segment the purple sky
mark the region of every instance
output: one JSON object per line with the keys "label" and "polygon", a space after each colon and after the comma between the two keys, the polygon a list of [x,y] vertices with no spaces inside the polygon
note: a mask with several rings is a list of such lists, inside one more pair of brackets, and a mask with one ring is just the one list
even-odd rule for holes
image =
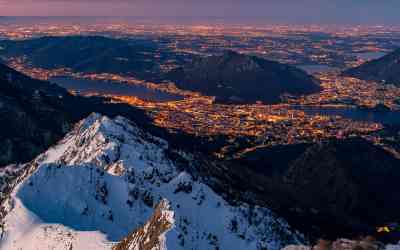
{"label": "purple sky", "polygon": [[147,16],[192,16],[196,17],[205,16],[232,17],[256,17],[275,22],[304,23],[358,23],[381,24],[387,23],[400,24],[400,0],[0,0],[0,15],[45,16]]}

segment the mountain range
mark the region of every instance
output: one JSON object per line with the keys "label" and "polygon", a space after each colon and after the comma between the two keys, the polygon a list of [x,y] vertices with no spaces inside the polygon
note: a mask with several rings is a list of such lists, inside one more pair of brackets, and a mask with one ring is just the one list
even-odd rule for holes
{"label": "mountain range", "polygon": [[44,37],[33,39],[18,41],[4,40],[0,42],[0,56],[6,59],[14,57],[23,57],[27,59],[27,63],[33,66],[46,69],[69,68],[76,72],[95,73],[110,73],[126,75],[133,75],[139,78],[150,75],[158,65],[153,58],[148,55],[155,53],[157,46],[150,42],[141,42],[110,38],[99,36],[67,36],[65,37]]}
{"label": "mountain range", "polygon": [[220,55],[197,58],[181,67],[170,72],[167,77],[176,83],[179,88],[200,92],[205,95],[215,96],[217,102],[232,103],[252,103],[259,101],[266,103],[277,103],[281,101],[281,96],[285,94],[296,95],[294,96],[311,94],[320,91],[319,81],[302,70],[295,67],[264,59],[258,57],[245,55],[232,51],[227,51]]}

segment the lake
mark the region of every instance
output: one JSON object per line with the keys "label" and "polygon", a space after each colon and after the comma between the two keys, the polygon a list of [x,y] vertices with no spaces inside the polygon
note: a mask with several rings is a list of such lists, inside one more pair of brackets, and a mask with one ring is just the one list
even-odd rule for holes
{"label": "lake", "polygon": [[321,73],[338,70],[338,68],[333,67],[325,65],[313,64],[309,64],[311,65],[297,65],[297,67],[305,71],[309,74]]}
{"label": "lake", "polygon": [[354,108],[331,108],[309,107],[294,107],[297,109],[303,110],[306,114],[315,115],[338,116],[358,121],[363,121],[376,122],[389,125],[400,125],[400,111],[393,111],[383,112],[377,111],[365,110]]}
{"label": "lake", "polygon": [[[54,77],[49,80],[69,90],[78,91],[83,94],[87,94],[96,92],[100,94],[134,96],[144,100],[162,102],[180,100],[184,97],[167,93],[158,90],[146,88],[145,86],[114,82],[81,79],[77,79],[70,77]],[[353,108],[329,108],[311,107],[291,106],[293,108],[305,111],[305,113],[312,115],[341,116],[352,120],[376,122],[384,124],[396,125],[400,125],[400,111],[379,112],[379,111],[364,110]]]}
{"label": "lake", "polygon": [[181,96],[163,92],[159,90],[153,89],[148,88],[144,86],[117,82],[104,81],[96,80],[78,79],[70,77],[66,77],[54,77],[50,79],[50,81],[59,85],[60,86],[73,91],[78,91],[82,94],[98,93],[105,95],[113,95],[134,96],[139,98],[143,100],[162,102],[180,100],[184,98]]}

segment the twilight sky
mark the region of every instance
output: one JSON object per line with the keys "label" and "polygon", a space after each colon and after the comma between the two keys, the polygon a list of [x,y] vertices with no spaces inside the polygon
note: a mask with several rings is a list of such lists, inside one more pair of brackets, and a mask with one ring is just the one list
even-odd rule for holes
{"label": "twilight sky", "polygon": [[180,17],[178,16],[201,17],[210,16],[234,18],[258,18],[266,21],[292,23],[330,23],[393,24],[400,24],[400,0],[0,0],[0,15],[17,16],[138,16],[145,16],[150,17],[157,16]]}

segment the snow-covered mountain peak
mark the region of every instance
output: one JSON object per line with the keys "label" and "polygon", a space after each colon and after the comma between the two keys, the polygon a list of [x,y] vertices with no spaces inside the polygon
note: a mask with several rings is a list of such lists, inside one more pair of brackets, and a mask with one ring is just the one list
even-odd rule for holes
{"label": "snow-covered mountain peak", "polygon": [[122,175],[127,171],[126,167],[129,167],[128,171],[133,170],[143,172],[152,172],[155,167],[162,172],[171,172],[172,164],[165,155],[165,151],[168,147],[167,142],[142,131],[132,122],[122,117],[117,117],[113,119],[94,113],[79,123],[72,132],[68,134],[62,142],[51,150],[48,151],[45,158],[45,162],[56,162],[68,165],[74,165],[86,163],[91,163],[115,175]]}
{"label": "snow-covered mountain peak", "polygon": [[[278,249],[287,243],[301,243],[301,236],[291,230],[287,223],[273,214],[269,209],[243,203],[234,206],[200,180],[192,178],[190,172],[178,168],[168,154],[169,146],[167,142],[144,131],[127,119],[120,117],[112,119],[97,114],[93,114],[76,125],[74,130],[55,146],[40,156],[28,167],[24,178],[20,178],[19,184],[12,190],[3,222],[3,234],[0,244],[0,249],[93,249],[110,249],[120,241],[129,238],[130,232],[139,232],[148,225],[155,221],[168,221],[168,229],[157,233],[160,237],[158,246],[176,250],[185,249]],[[158,235],[155,231],[158,227],[147,226],[150,235]],[[133,249],[141,249],[136,243]],[[190,153],[181,153],[187,157]]]}
{"label": "snow-covered mountain peak", "polygon": [[77,135],[78,134],[87,139],[91,137],[91,138],[95,138],[99,133],[105,137],[115,137],[121,140],[126,138],[134,136],[136,134],[142,137],[142,131],[132,122],[124,118],[119,116],[114,119],[110,119],[109,117],[101,115],[97,113],[92,113],[90,116],[78,123],[74,131]]}

